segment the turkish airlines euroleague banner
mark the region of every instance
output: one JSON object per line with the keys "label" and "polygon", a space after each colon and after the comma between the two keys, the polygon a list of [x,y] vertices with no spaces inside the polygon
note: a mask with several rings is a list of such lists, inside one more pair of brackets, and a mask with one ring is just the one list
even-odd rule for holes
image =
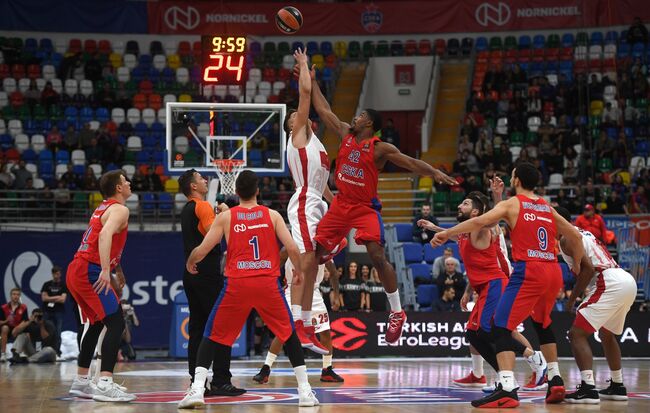
{"label": "turkish airlines euroleague banner", "polygon": [[[640,17],[647,22],[650,18],[650,11],[645,0],[513,0],[509,1],[455,0],[425,1],[353,2],[320,4],[316,3],[298,4],[305,21],[299,35],[364,35],[426,33],[451,33],[580,28],[631,24],[634,17]],[[263,35],[279,35],[279,30],[275,26],[275,16],[282,3],[245,2],[218,2],[161,0],[147,3],[149,32],[155,34]]]}
{"label": "turkish airlines euroleague banner", "polygon": [[[394,345],[387,344],[385,338],[387,323],[387,313],[375,313],[337,312],[331,314],[331,328],[336,357],[408,356],[415,357],[461,357],[469,355],[469,344],[464,335],[464,329],[469,313],[438,313],[426,312],[408,313],[408,319],[405,324],[402,336],[398,343]],[[627,315],[625,330],[619,339],[623,357],[650,357],[650,318],[646,313],[632,312]],[[560,356],[572,356],[567,334],[573,322],[573,314],[556,312],[552,314],[554,332],[558,343],[558,352]],[[529,321],[519,328],[535,348],[539,348],[537,336]],[[602,347],[592,338],[592,347],[595,356],[603,356]]]}

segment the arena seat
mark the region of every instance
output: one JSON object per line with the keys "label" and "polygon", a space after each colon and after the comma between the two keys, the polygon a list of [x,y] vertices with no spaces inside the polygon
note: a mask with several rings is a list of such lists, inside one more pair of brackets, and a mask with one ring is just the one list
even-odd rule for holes
{"label": "arena seat", "polygon": [[402,246],[406,263],[421,263],[423,260],[422,245],[418,243],[408,242],[402,244]]}

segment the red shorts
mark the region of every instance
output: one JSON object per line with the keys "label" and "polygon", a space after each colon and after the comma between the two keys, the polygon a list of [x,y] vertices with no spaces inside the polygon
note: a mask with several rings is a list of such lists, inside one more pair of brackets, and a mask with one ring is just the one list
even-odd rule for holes
{"label": "red shorts", "polygon": [[499,301],[508,281],[508,278],[498,278],[482,284],[476,287],[478,298],[470,314],[467,326],[467,330],[477,331],[480,328],[486,332],[490,332],[494,315]]}
{"label": "red shorts", "polygon": [[544,262],[538,261],[524,262],[514,262],[513,272],[498,305],[494,318],[494,326],[513,330],[529,316],[536,322],[542,324],[545,329],[551,322],[550,314],[553,309],[558,292],[563,285],[562,271],[560,265],[556,262]]}
{"label": "red shorts", "polygon": [[294,325],[290,310],[285,298],[282,286],[278,277],[272,276],[258,276],[238,278],[225,277],[224,286],[213,308],[205,327],[204,337],[223,345],[232,346],[238,337],[245,322],[252,309],[255,309],[265,323],[273,333],[277,337],[284,343],[290,337],[294,330]]}
{"label": "red shorts", "polygon": [[384,242],[384,227],[380,212],[369,206],[358,204],[351,204],[341,200],[336,195],[328,211],[318,225],[316,232],[315,241],[325,247],[327,251],[331,251],[338,245],[342,238],[346,237],[352,228],[356,228],[355,242],[361,246],[367,242],[376,242],[383,246]]}
{"label": "red shorts", "polygon": [[119,299],[116,293],[111,286],[107,293],[104,292],[98,295],[93,288],[93,284],[98,280],[101,269],[99,265],[92,263],[80,258],[75,258],[69,265],[66,274],[66,282],[67,288],[80,308],[83,322],[89,322],[93,324],[102,320],[107,316],[115,313],[120,310]]}

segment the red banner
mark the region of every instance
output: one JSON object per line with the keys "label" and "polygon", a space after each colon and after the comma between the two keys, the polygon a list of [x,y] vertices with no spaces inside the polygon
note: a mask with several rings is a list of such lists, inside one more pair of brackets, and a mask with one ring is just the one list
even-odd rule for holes
{"label": "red banner", "polygon": [[[650,11],[646,0],[514,0],[509,1],[455,0],[425,1],[396,1],[372,3],[307,3],[298,5],[305,21],[299,35],[352,35],[485,32],[554,29],[570,29],[631,24],[634,17],[640,17],[646,22],[650,21]],[[149,33],[159,34],[280,35],[279,30],[275,26],[275,15],[281,3],[179,1],[162,0],[148,3]]]}

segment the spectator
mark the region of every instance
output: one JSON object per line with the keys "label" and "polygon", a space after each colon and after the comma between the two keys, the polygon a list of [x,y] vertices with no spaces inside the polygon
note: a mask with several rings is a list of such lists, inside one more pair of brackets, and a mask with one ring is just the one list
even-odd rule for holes
{"label": "spectator", "polygon": [[98,189],[98,184],[97,179],[92,168],[87,168],[83,180],[83,185],[82,183],[83,190],[89,191],[93,191]]}
{"label": "spectator", "polygon": [[607,230],[604,219],[600,215],[595,213],[594,207],[590,204],[586,204],[584,207],[584,211],[582,215],[578,216],[574,222],[577,227],[590,232],[598,239],[607,245],[606,234]]}
{"label": "spectator", "polygon": [[440,276],[445,273],[446,269],[445,268],[445,260],[448,258],[452,258],[455,262],[456,268],[460,268],[460,261],[453,257],[453,249],[449,247],[445,247],[442,257],[438,257],[434,260],[433,267],[433,277],[437,279]]}
{"label": "spectator", "polygon": [[465,133],[461,136],[459,145],[458,150],[459,154],[465,152],[463,151],[468,151],[469,153],[473,153],[474,151],[474,146],[470,139],[469,135]]}
{"label": "spectator", "polygon": [[370,296],[367,284],[369,282],[370,272],[370,267],[364,264],[361,267],[362,293],[361,291],[361,306],[360,311],[371,312],[370,300]]}
{"label": "spectator", "polygon": [[357,275],[358,264],[352,260],[348,266],[348,273],[346,278],[341,281],[341,286],[340,286],[342,294],[341,301],[346,310],[351,311],[356,311],[360,309],[361,305],[362,279]]}
{"label": "spectator", "polygon": [[566,306],[567,298],[565,293],[564,288],[560,288],[556,297],[556,300],[553,311],[563,312],[566,310]]}
{"label": "spectator", "polygon": [[480,113],[477,105],[474,105],[471,112],[470,112],[465,115],[464,124],[469,125],[474,129],[480,128],[485,125],[485,120],[482,114]]}
{"label": "spectator", "polygon": [[370,296],[370,303],[371,311],[386,311],[387,306],[386,303],[387,300],[386,295],[377,271],[375,268],[372,268],[370,272],[370,279],[366,284],[368,292]]}
{"label": "spectator", "polygon": [[86,160],[89,164],[96,163],[101,164],[103,159],[103,155],[102,148],[98,144],[97,139],[93,137],[90,141],[89,145],[85,146],[84,144]]}
{"label": "spectator", "polygon": [[85,79],[91,80],[94,83],[102,79],[102,71],[103,69],[99,59],[99,54],[97,53],[90,57],[86,62],[84,67],[84,71]]}
{"label": "spectator", "polygon": [[625,207],[626,214],[648,213],[648,200],[645,194],[645,188],[642,186],[637,186],[634,192],[630,195],[628,199],[628,203]]}
{"label": "spectator", "polygon": [[125,322],[125,328],[122,336],[122,340],[120,346],[122,357],[131,360],[136,360],[136,355],[135,350],[131,344],[132,340],[132,335],[131,331],[133,327],[139,327],[140,323],[138,318],[134,310],[133,306],[131,306],[127,300],[121,300],[121,306]]}
{"label": "spectator", "polygon": [[56,214],[59,216],[65,215],[72,206],[71,193],[69,189],[65,180],[61,179],[57,182],[57,188],[52,191],[52,197],[56,204]]}
{"label": "spectator", "polygon": [[56,361],[60,346],[60,337],[56,333],[56,328],[51,321],[44,320],[43,315],[43,311],[35,307],[29,320],[21,322],[12,332],[15,339],[14,345],[12,351],[11,363],[51,363]]}
{"label": "spectator", "polygon": [[605,107],[602,114],[602,126],[607,127],[615,127],[619,125],[621,120],[621,115],[622,117],[621,110],[617,107],[613,107],[611,102],[606,102]]}
{"label": "spectator", "polygon": [[393,120],[392,118],[388,118],[385,125],[382,129],[382,141],[389,143],[399,148],[400,146],[400,136],[398,131],[394,127]]}
{"label": "spectator", "polygon": [[443,293],[445,287],[450,286],[455,289],[455,297],[460,298],[464,292],[467,283],[462,273],[457,270],[458,267],[455,258],[451,257],[445,259],[445,272],[441,274],[437,277],[437,283],[439,291]]}
{"label": "spectator", "polygon": [[137,168],[133,175],[131,179],[131,185],[134,192],[145,192],[149,190],[148,182],[145,176],[139,168]]}
{"label": "spectator", "polygon": [[47,108],[51,107],[50,106],[58,104],[60,98],[59,93],[54,90],[52,84],[49,80],[45,86],[41,94],[41,101],[43,105]]}
{"label": "spectator", "polygon": [[26,164],[24,160],[20,160],[17,166],[15,166],[10,170],[14,175],[14,189],[20,190],[25,189],[28,180],[33,178],[32,173],[26,169]]}
{"label": "spectator", "polygon": [[433,312],[454,312],[461,311],[459,300],[456,299],[456,293],[454,287],[450,285],[444,287],[441,298],[433,303],[432,308]]}
{"label": "spectator", "polygon": [[31,79],[28,90],[25,91],[24,96],[27,104],[31,107],[41,102],[41,92],[38,88],[35,79]]}
{"label": "spectator", "polygon": [[98,104],[109,109],[115,108],[117,101],[116,94],[111,88],[110,83],[106,82],[103,87],[103,89],[97,92],[95,98]]}
{"label": "spectator", "polygon": [[[466,194],[467,193],[474,191],[482,191],[483,187],[478,183],[476,175],[470,174],[472,175],[468,175],[461,185]],[[450,206],[452,209],[456,206],[452,205]]]}
{"label": "spectator", "polygon": [[594,187],[593,180],[588,177],[586,185],[583,190],[583,203],[588,204],[594,205],[600,202],[600,193],[599,189]]}
{"label": "spectator", "polygon": [[160,178],[155,172],[154,168],[150,167],[148,169],[148,173],[146,177],[148,190],[156,192],[160,192],[163,191],[163,186]]}
{"label": "spectator", "polygon": [[24,322],[28,321],[27,306],[20,302],[21,294],[21,290],[18,288],[14,288],[10,290],[10,301],[0,307],[0,350],[0,362],[6,362],[6,346],[9,339],[16,336],[12,334],[14,329]]}
{"label": "spectator", "polygon": [[607,206],[606,212],[609,214],[625,214],[625,204],[617,191],[611,191],[609,197],[606,202]]}
{"label": "spectator", "polygon": [[[90,129],[90,123],[86,122],[83,126],[83,129],[79,132],[78,137],[81,147],[81,148],[85,149],[92,146],[92,140],[95,139],[95,132]],[[86,160],[89,160],[88,155]]]}
{"label": "spectator", "polygon": [[323,297],[323,299],[327,309],[333,311],[339,311],[340,307],[339,297],[334,290],[331,280],[331,276],[336,276],[336,274],[332,275],[330,273],[325,265],[324,271],[324,275],[323,280],[320,285],[319,289]]}
{"label": "spectator", "polygon": [[61,176],[60,181],[65,182],[67,188],[73,190],[81,186],[81,178],[78,174],[74,172],[74,166],[68,163],[66,172]]}
{"label": "spectator", "polygon": [[14,183],[14,177],[9,171],[7,166],[5,162],[0,157],[0,189],[4,190],[12,188]]}
{"label": "spectator", "polygon": [[67,296],[67,292],[64,281],[62,283],[62,271],[61,267],[54,265],[51,270],[52,276],[52,280],[48,281],[42,286],[41,293],[41,297],[43,304],[43,311],[44,319],[53,323],[55,327],[57,337],[61,337],[62,330],[65,311],[65,303]]}
{"label": "spectator", "polygon": [[636,43],[641,43],[646,44],[648,41],[648,31],[647,29],[639,17],[635,17],[633,23],[628,30],[627,36],[627,40],[628,44],[632,45]]}
{"label": "spectator", "polygon": [[48,147],[52,152],[56,152],[57,149],[63,147],[63,137],[60,132],[57,126],[52,126],[52,127],[46,138],[46,142]]}
{"label": "spectator", "polygon": [[80,148],[80,144],[79,137],[73,125],[69,125],[64,135],[63,139],[63,143],[68,151],[72,151],[76,149]]}
{"label": "spectator", "polygon": [[272,178],[268,176],[264,176],[261,181],[260,188],[260,195],[261,201],[260,203],[268,207],[271,207],[272,201],[274,197],[277,190],[276,183]]}
{"label": "spectator", "polygon": [[570,160],[567,162],[567,166],[564,170],[563,176],[563,180],[565,185],[573,185],[577,184],[577,181],[579,172],[577,168],[575,168],[574,163],[574,162]]}
{"label": "spectator", "polygon": [[416,215],[412,223],[412,232],[413,238],[415,242],[419,242],[423,244],[429,243],[435,234],[435,232],[421,229],[421,227],[417,225],[417,222],[422,219],[430,222],[434,224],[434,225],[438,225],[438,221],[431,213],[431,206],[428,204],[423,204],[421,208],[420,214]]}

